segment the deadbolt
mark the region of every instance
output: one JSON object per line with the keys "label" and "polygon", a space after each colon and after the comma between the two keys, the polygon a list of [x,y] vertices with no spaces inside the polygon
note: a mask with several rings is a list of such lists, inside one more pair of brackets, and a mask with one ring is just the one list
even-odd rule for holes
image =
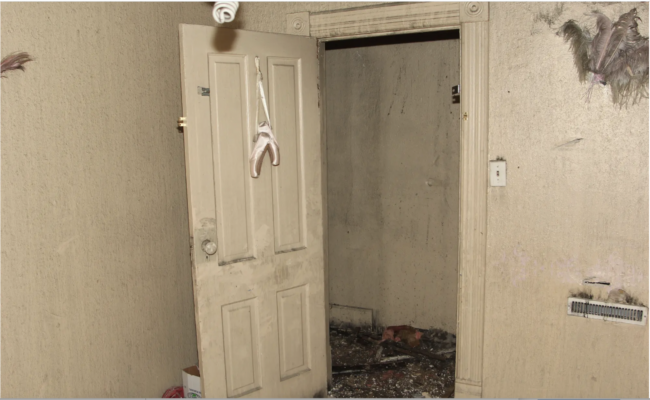
{"label": "deadbolt", "polygon": [[204,252],[209,255],[214,255],[217,251],[217,245],[216,243],[209,240],[204,240],[202,243],[201,247]]}

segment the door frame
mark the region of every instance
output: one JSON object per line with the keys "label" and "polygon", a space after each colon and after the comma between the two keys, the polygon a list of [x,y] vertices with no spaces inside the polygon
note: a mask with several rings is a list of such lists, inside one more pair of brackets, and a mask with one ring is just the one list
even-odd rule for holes
{"label": "door frame", "polygon": [[[455,29],[459,30],[461,43],[460,68],[461,82],[461,123],[459,189],[459,239],[457,313],[457,333],[455,397],[466,398],[482,397],[483,342],[487,221],[488,133],[488,76],[489,4],[485,2],[453,2],[449,3],[389,3],[314,13],[304,12],[286,15],[287,26],[286,33],[319,38],[319,55],[323,54],[325,41]],[[323,204],[326,205],[326,172],[324,102],[320,101],[322,126],[321,133],[323,172]],[[325,206],[323,216],[325,249],[327,249],[327,214]],[[325,251],[325,284],[329,286],[327,251]],[[326,314],[329,318],[329,301],[326,289]],[[320,76],[321,100],[325,84]],[[328,351],[328,371],[331,364]],[[321,71],[324,59],[321,55]]]}

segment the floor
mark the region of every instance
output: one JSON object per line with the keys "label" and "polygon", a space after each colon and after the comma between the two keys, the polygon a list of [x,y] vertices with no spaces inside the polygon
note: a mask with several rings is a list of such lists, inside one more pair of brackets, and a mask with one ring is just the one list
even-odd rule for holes
{"label": "floor", "polygon": [[[398,335],[387,334],[387,329],[366,329],[330,326],[330,333],[333,379],[332,386],[328,393],[331,398],[447,398],[454,397],[455,370],[455,335],[437,329],[425,330],[417,330],[421,335],[408,337],[404,334],[401,341]],[[412,331],[417,331],[409,326]]]}

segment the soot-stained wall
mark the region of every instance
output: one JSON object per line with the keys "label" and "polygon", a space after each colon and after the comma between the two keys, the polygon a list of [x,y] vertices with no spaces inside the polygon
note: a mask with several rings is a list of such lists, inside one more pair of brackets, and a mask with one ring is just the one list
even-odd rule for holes
{"label": "soot-stained wall", "polygon": [[325,56],[327,151],[327,198],[329,233],[329,271],[330,303],[373,309],[376,324],[382,326],[407,324],[420,328],[440,328],[453,333],[456,329],[456,314],[458,247],[458,181],[460,104],[452,104],[451,89],[459,80],[459,40],[448,33],[427,34],[431,41],[395,44],[369,45],[383,42],[379,39],[354,43],[357,47],[327,50]]}

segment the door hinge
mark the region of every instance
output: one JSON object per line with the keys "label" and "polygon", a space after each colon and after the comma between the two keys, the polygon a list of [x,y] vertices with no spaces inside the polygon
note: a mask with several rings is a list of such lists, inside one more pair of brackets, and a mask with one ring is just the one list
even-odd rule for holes
{"label": "door hinge", "polygon": [[197,89],[198,94],[199,94],[202,96],[210,96],[210,88],[202,87],[198,86]]}
{"label": "door hinge", "polygon": [[187,125],[186,121],[186,117],[179,117],[177,123],[179,128],[186,127]]}
{"label": "door hinge", "polygon": [[452,86],[452,104],[455,104],[460,103],[460,84],[458,85]]}
{"label": "door hinge", "polygon": [[190,257],[192,264],[194,261],[194,239],[191,235],[190,240]]}

